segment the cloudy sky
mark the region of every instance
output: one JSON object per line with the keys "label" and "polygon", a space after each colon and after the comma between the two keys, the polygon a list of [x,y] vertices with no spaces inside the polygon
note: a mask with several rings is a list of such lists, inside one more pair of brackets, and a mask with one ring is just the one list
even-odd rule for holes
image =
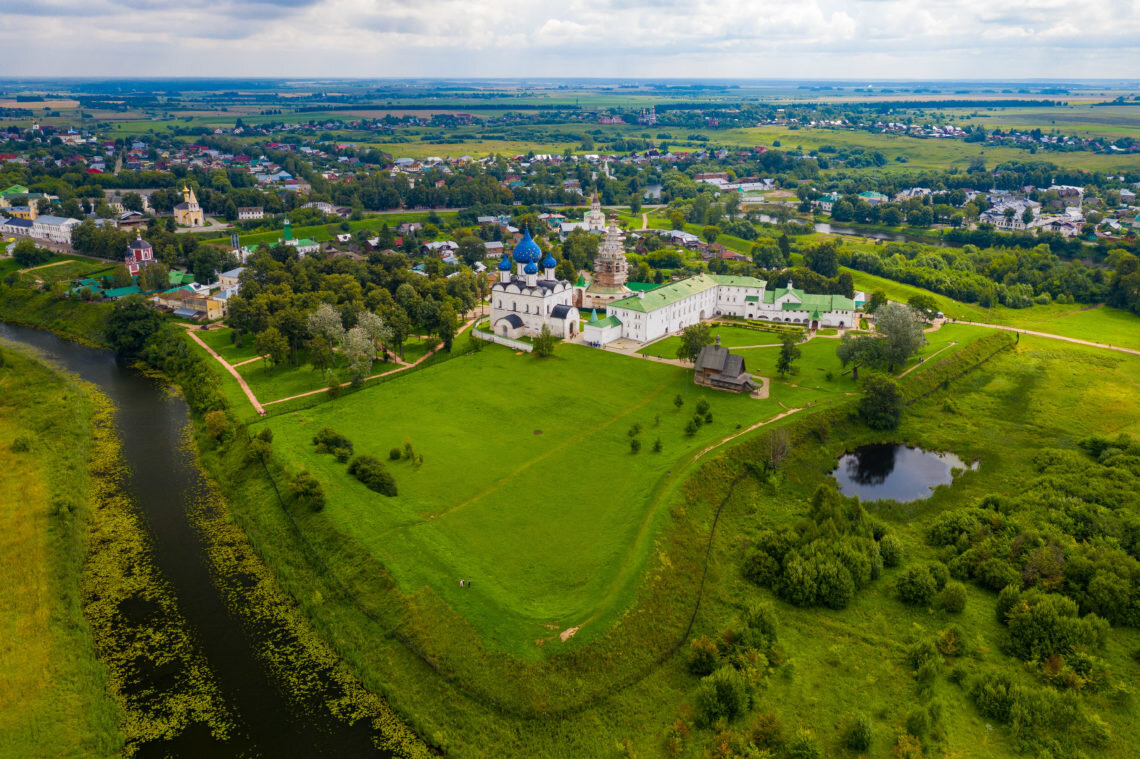
{"label": "cloudy sky", "polygon": [[282,77],[521,76],[824,78],[911,78],[1140,77],[1140,0],[661,0],[180,0],[0,0],[0,49],[5,50],[1,76],[278,76]]}

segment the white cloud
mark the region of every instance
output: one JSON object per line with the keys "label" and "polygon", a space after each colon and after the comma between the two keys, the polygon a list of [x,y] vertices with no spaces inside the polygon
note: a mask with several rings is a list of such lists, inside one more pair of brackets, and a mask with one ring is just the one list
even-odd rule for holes
{"label": "white cloud", "polygon": [[573,0],[557,3],[519,0],[241,0],[0,0],[0,45],[5,51],[5,75],[168,76],[376,76],[819,77],[823,78],[918,77],[1117,77],[1135,74],[1140,51],[1140,0],[1084,0],[1077,9],[1067,0],[803,0]]}

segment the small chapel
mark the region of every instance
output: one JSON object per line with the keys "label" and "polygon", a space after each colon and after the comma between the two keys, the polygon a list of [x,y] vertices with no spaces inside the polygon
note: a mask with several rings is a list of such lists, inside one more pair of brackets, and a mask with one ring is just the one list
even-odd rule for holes
{"label": "small chapel", "polygon": [[573,304],[574,288],[571,282],[557,279],[555,273],[557,262],[548,252],[545,256],[526,228],[523,238],[515,247],[511,255],[504,255],[498,266],[499,280],[492,283],[490,325],[496,335],[511,338],[539,336],[544,325],[549,326],[551,332],[556,338],[569,339],[577,335],[579,330],[579,312]]}
{"label": "small chapel", "polygon": [[204,226],[204,215],[193,190],[184,184],[183,191],[184,202],[174,205],[173,211],[176,224],[183,226],[194,227]]}

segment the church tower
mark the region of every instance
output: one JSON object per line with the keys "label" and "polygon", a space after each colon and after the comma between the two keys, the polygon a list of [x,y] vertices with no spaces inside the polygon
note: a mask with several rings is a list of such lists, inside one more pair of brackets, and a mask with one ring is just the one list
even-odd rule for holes
{"label": "church tower", "polygon": [[587,231],[596,232],[602,232],[605,228],[606,224],[605,215],[602,209],[599,194],[595,191],[591,204],[591,209],[584,216],[583,220]]}
{"label": "church tower", "polygon": [[628,278],[628,264],[624,250],[624,235],[617,225],[616,216],[611,216],[609,225],[605,230],[603,239],[595,259],[594,272],[594,283],[600,288],[623,288]]}

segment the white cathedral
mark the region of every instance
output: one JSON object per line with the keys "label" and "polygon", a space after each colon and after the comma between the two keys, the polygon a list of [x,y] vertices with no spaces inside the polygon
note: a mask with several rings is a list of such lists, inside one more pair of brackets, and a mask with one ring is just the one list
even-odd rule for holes
{"label": "white cathedral", "polygon": [[[499,280],[492,285],[490,323],[495,334],[510,338],[538,336],[544,325],[548,325],[554,336],[563,339],[573,338],[579,332],[579,311],[574,305],[574,287],[570,281],[555,279],[556,260],[549,254],[542,258],[542,251],[526,229],[523,238],[513,250],[514,268],[510,256],[504,255],[498,266]],[[542,278],[538,277],[541,264]]]}

